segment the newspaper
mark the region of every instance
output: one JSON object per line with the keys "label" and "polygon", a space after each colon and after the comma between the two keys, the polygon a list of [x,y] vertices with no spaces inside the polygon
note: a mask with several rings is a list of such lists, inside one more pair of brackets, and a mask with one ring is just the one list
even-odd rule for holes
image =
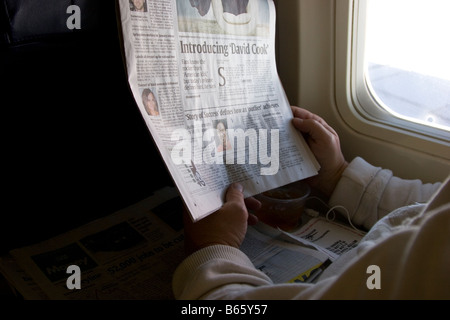
{"label": "newspaper", "polygon": [[[12,250],[7,255],[0,257],[0,270],[10,284],[27,300],[106,300],[141,299],[165,300],[174,298],[171,285],[173,273],[185,257],[182,212],[182,201],[176,188],[165,187],[148,198],[134,205],[48,240],[29,246]],[[276,239],[261,232],[256,228],[250,226],[240,249],[249,256],[255,266],[269,276],[275,283],[308,282],[320,274],[321,268],[328,259],[327,255],[317,250],[306,248]],[[72,282],[71,266],[79,267],[79,286],[75,287]]]}
{"label": "newspaper", "polygon": [[335,222],[324,217],[319,216],[310,220],[299,229],[289,233],[281,230],[283,236],[280,238],[290,242],[299,243],[313,247],[327,255],[331,261],[335,261],[338,257],[356,247],[364,236],[365,236],[366,232],[358,230],[339,222]]}
{"label": "newspaper", "polygon": [[275,283],[312,282],[322,271],[322,267],[328,261],[328,256],[320,251],[300,246],[273,238],[261,232],[256,227],[249,227],[245,238],[240,248],[250,259],[256,268],[265,273]]}
{"label": "newspaper", "polygon": [[[171,284],[173,273],[178,264],[184,259],[184,236],[181,215],[182,203],[176,188],[164,188],[147,199],[135,205],[46,241],[30,246],[13,250],[7,256],[0,258],[0,269],[7,279],[25,299],[39,299],[78,300],[173,299]],[[69,266],[77,266],[80,270],[79,287],[71,287],[71,273],[67,271]]]}
{"label": "newspaper", "polygon": [[[182,213],[182,200],[176,188],[166,187],[156,192],[148,198],[134,205],[48,240],[29,246],[12,250],[7,255],[0,257],[0,270],[12,287],[28,300],[112,300],[133,299],[174,300],[171,286],[173,274],[176,268],[185,258]],[[312,283],[316,281],[324,269],[339,256],[356,246],[364,233],[354,230],[343,224],[320,217],[305,220],[301,227],[289,234],[277,229],[261,223],[249,227],[240,249],[248,256],[256,268],[268,275],[274,283],[291,283],[295,282]],[[70,266],[80,267],[79,287],[72,286]]]}
{"label": "newspaper", "polygon": [[317,174],[319,165],[302,137],[291,124],[292,113],[277,72],[275,58],[275,7],[272,0],[147,0],[135,5],[132,0],[118,0],[124,53],[129,84],[139,109],[167,167],[189,210],[194,221],[199,220],[217,209],[223,204],[224,192],[231,183],[240,182],[243,186],[247,197]]}

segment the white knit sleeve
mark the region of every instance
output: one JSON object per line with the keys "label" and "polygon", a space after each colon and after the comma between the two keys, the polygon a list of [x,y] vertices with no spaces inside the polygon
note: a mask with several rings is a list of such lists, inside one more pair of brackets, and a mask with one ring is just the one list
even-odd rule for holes
{"label": "white knit sleeve", "polygon": [[224,298],[234,291],[241,292],[249,288],[272,284],[272,281],[263,273],[254,267],[254,266],[247,256],[241,250],[228,246],[216,245],[204,248],[194,253],[185,259],[178,267],[174,274],[172,285],[175,298],[185,300],[203,299],[208,292],[211,296]]}
{"label": "white knit sleeve", "polygon": [[[368,230],[380,219],[390,212],[400,207],[422,202],[427,202],[442,183],[427,184],[423,184],[421,180],[409,180],[403,179],[393,176],[392,171],[371,165],[362,158],[358,157],[352,161],[344,172],[333,193],[330,198],[329,203],[330,207],[337,206],[341,206],[345,207],[353,223]],[[344,210],[337,208],[337,211],[345,215],[347,214]]]}

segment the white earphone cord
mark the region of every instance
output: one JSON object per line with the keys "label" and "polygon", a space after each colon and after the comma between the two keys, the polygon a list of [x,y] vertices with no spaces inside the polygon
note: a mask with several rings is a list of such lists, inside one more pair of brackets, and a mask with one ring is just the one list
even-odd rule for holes
{"label": "white earphone cord", "polygon": [[[333,221],[335,217],[335,214],[334,209],[339,208],[343,209],[345,212],[349,223],[352,228],[358,231],[361,231],[352,224],[349,212],[348,211],[344,206],[340,205],[336,205],[330,208],[329,207],[323,200],[318,197],[314,196],[310,197],[309,197],[305,200],[314,199],[318,200],[326,207],[330,209],[325,213],[325,218],[330,221]],[[332,213],[333,213],[333,215],[332,219],[329,218],[329,214]]]}

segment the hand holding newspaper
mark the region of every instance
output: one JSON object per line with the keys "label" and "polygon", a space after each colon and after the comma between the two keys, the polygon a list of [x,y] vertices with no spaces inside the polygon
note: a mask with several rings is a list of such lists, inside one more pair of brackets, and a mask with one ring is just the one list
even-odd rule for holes
{"label": "hand holding newspaper", "polygon": [[241,182],[248,197],[316,174],[319,166],[303,138],[291,125],[292,112],[277,73],[275,58],[275,7],[272,0],[246,0],[238,1],[216,0],[197,1],[175,0],[146,1],[138,8],[129,0],[119,0],[119,7],[128,80],[134,97],[152,136],[194,221],[201,219],[221,207],[225,190],[232,182]]}

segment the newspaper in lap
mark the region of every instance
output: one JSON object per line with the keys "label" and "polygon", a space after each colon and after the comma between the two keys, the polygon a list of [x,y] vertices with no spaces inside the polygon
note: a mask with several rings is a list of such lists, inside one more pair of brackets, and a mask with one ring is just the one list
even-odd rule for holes
{"label": "newspaper in lap", "polygon": [[251,196],[316,174],[319,166],[304,140],[291,124],[292,112],[277,73],[275,58],[275,7],[272,0],[240,0],[236,1],[218,0],[175,0],[141,1],[119,0],[123,45],[129,82],[134,97],[152,136],[194,220],[199,220],[222,206],[225,189],[233,182],[239,182],[244,186],[245,196]]}

